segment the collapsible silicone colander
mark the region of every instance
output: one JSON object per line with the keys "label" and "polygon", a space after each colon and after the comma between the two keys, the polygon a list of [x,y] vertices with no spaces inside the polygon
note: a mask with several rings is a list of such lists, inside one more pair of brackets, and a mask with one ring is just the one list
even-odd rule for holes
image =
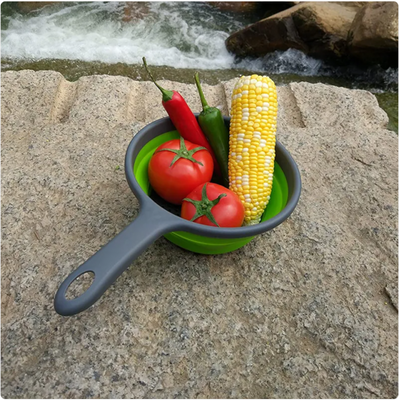
{"label": "collapsible silicone colander", "polygon": [[[137,218],[113,239],[67,277],[58,290],[54,302],[56,311],[62,315],[73,315],[86,309],[96,302],[107,289],[118,277],[146,248],[163,235],[171,242],[189,251],[206,254],[220,254],[235,250],[245,245],[256,235],[271,230],[288,218],[296,206],[301,193],[301,179],[297,165],[287,150],[277,140],[273,187],[268,205],[259,224],[237,228],[222,228],[202,225],[180,218],[179,208],[168,205],[152,192],[147,175],[147,168],[151,157],[159,145],[169,140],[180,137],[169,118],[165,117],[144,127],[132,140],[127,149],[125,160],[125,173],[129,186],[139,201],[140,211]],[[67,289],[76,278],[90,271],[95,275],[91,286],[79,297],[69,300],[65,296]],[[229,118],[225,118],[225,122],[229,127]]]}

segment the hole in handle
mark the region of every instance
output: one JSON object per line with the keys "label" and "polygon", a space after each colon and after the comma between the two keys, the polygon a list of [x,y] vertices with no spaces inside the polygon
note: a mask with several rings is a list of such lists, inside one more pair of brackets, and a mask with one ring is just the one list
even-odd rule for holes
{"label": "hole in handle", "polygon": [[80,296],[88,290],[94,281],[95,275],[92,271],[88,271],[83,273],[75,278],[68,287],[65,296],[66,300],[72,300]]}

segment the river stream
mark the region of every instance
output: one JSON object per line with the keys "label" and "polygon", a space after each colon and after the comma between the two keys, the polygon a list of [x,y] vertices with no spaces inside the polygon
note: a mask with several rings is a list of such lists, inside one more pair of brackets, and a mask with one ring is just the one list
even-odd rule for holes
{"label": "river stream", "polygon": [[322,82],[340,86],[371,90],[390,117],[389,128],[397,131],[398,97],[398,70],[393,68],[383,69],[378,66],[367,68],[352,66],[341,67],[328,65],[322,61],[307,56],[296,50],[277,52],[261,58],[237,58],[225,49],[225,39],[232,33],[260,19],[260,14],[238,14],[219,10],[212,5],[202,2],[147,2],[135,3],[113,2],[64,2],[47,5],[41,9],[22,13],[15,3],[3,2],[1,6],[1,49],[2,71],[26,69],[40,70],[47,69],[59,71],[69,80],[75,80],[84,75],[97,74],[123,75],[140,80],[148,78],[143,69],[141,60],[144,55],[158,78],[192,83],[194,70],[200,71],[202,81],[212,84],[245,74],[254,73],[267,74],[279,84],[297,81]]}

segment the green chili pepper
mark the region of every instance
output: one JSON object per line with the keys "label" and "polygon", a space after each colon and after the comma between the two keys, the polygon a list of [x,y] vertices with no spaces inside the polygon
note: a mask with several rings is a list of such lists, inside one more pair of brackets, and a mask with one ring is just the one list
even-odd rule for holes
{"label": "green chili pepper", "polygon": [[221,111],[218,108],[209,106],[204,96],[200,83],[198,73],[195,74],[195,79],[203,109],[203,110],[198,117],[198,122],[203,132],[207,138],[214,152],[221,171],[222,183],[225,187],[229,188],[228,164],[229,148],[229,133],[224,121]]}

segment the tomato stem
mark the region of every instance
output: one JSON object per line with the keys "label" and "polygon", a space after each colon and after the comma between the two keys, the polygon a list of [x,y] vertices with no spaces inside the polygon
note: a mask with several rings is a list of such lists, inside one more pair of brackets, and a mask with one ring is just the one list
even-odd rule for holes
{"label": "tomato stem", "polygon": [[176,154],[171,163],[170,166],[171,167],[181,158],[187,159],[202,166],[204,165],[193,157],[193,155],[196,152],[200,150],[208,150],[204,147],[199,146],[191,150],[187,150],[183,137],[180,137],[180,148],[178,149],[173,149],[165,148],[157,150],[156,153],[163,151],[169,151]]}
{"label": "tomato stem", "polygon": [[216,199],[210,200],[207,196],[207,183],[205,183],[202,189],[202,196],[201,200],[195,200],[188,198],[184,198],[183,201],[187,201],[194,205],[196,209],[195,215],[193,217],[190,221],[192,222],[198,218],[202,216],[206,216],[209,220],[217,226],[220,227],[216,220],[211,212],[211,210],[222,198],[228,196],[224,193],[220,194]]}

